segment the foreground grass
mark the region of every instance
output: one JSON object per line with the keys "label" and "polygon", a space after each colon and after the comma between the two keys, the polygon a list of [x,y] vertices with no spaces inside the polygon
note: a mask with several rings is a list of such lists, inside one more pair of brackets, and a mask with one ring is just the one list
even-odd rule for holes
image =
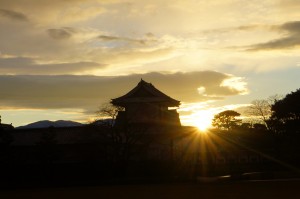
{"label": "foreground grass", "polygon": [[142,199],[159,199],[196,198],[213,199],[217,198],[226,199],[235,199],[239,198],[248,199],[287,199],[300,198],[300,180],[291,180],[289,181],[263,181],[235,182],[213,183],[206,184],[200,183],[157,184],[139,185],[122,185],[79,187],[44,188],[34,189],[0,190],[0,198],[3,199],[17,198],[24,199],[30,198],[31,199],[45,199],[52,198],[57,199],[64,198],[69,198],[73,199],[82,198],[86,199],[99,198],[112,199],[110,198],[131,199],[137,198]]}

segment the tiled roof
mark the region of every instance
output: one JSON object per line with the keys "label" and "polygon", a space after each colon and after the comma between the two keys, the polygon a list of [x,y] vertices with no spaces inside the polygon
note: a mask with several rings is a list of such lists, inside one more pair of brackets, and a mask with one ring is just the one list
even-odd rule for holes
{"label": "tiled roof", "polygon": [[151,83],[145,82],[145,81],[141,79],[137,86],[130,91],[126,94],[120,97],[113,99],[112,100],[112,104],[122,106],[129,103],[141,103],[146,102],[155,103],[155,102],[159,103],[163,103],[167,105],[168,106],[178,106],[180,105],[180,101],[174,99],[168,96],[154,87]]}

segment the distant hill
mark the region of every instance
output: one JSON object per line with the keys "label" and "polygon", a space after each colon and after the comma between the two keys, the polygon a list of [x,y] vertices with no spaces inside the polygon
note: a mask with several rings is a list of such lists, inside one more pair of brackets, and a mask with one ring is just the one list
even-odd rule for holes
{"label": "distant hill", "polygon": [[85,124],[83,124],[78,122],[62,120],[55,121],[43,120],[44,121],[39,121],[32,123],[29,124],[24,126],[17,127],[17,129],[21,129],[36,128],[40,128],[57,127],[68,127],[81,126]]}
{"label": "distant hill", "polygon": [[90,124],[98,126],[109,125],[113,125],[114,121],[113,119],[102,119],[98,120],[96,120]]}

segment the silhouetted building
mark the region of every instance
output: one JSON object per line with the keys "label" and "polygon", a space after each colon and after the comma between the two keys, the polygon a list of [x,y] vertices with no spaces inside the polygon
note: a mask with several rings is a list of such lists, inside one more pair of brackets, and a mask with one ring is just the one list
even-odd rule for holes
{"label": "silhouetted building", "polygon": [[1,123],[0,125],[0,129],[1,128],[4,130],[13,130],[14,128],[12,124],[5,124]]}
{"label": "silhouetted building", "polygon": [[0,129],[5,130],[13,130],[14,128],[12,124],[6,124],[2,123],[2,119],[0,115]]}
{"label": "silhouetted building", "polygon": [[151,83],[146,82],[141,79],[137,86],[130,91],[126,94],[118,98],[112,99],[111,103],[114,105],[124,107],[126,111],[119,111],[116,122],[116,125],[125,122],[128,124],[135,124],[158,125],[165,125],[180,126],[179,114],[177,113],[176,108],[180,105],[180,101],[174,99],[168,96],[154,87]]}

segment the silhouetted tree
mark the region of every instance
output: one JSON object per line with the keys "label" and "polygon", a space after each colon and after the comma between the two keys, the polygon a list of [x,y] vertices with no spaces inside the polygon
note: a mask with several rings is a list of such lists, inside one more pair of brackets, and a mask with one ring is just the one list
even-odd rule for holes
{"label": "silhouetted tree", "polygon": [[296,90],[296,91],[286,95],[283,99],[276,101],[272,107],[272,115],[269,122],[273,122],[275,124],[274,129],[278,132],[300,133],[300,89]]}
{"label": "silhouetted tree", "polygon": [[212,122],[212,126],[219,128],[217,129],[228,130],[232,129],[237,126],[241,123],[241,119],[239,119],[235,118],[240,116],[240,113],[237,112],[232,110],[227,110],[222,112],[221,112],[215,115],[213,120]]}
{"label": "silhouetted tree", "polygon": [[113,127],[114,124],[119,111],[123,111],[124,109],[124,108],[120,106],[116,106],[110,103],[106,103],[102,105],[101,105],[97,111],[96,112],[96,121],[95,119],[94,123],[97,123],[101,125],[106,125],[112,127]]}
{"label": "silhouetted tree", "polygon": [[254,123],[256,124],[253,124],[253,129],[257,131],[266,131],[267,129],[266,125],[258,123]]}

